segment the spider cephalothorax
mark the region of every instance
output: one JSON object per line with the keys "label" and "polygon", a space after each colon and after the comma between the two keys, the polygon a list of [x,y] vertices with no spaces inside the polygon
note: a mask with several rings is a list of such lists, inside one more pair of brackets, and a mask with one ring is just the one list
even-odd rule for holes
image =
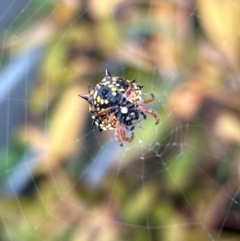
{"label": "spider cephalothorax", "polygon": [[126,141],[131,142],[134,136],[132,132],[131,138],[126,135],[126,131],[132,131],[139,119],[141,114],[145,120],[146,118],[145,113],[151,114],[156,120],[156,124],[158,124],[159,120],[157,113],[153,110],[144,108],[140,105],[152,102],[154,100],[154,96],[152,93],[150,99],[143,100],[141,97],[142,91],[141,93],[142,86],[136,83],[135,84],[135,80],[126,80],[121,77],[112,77],[108,70],[106,68],[106,76],[88,94],[84,95],[78,95],[88,101],[89,105],[89,111],[94,124],[97,126],[100,131],[110,129],[115,129],[115,136],[120,145],[122,146],[122,141]]}

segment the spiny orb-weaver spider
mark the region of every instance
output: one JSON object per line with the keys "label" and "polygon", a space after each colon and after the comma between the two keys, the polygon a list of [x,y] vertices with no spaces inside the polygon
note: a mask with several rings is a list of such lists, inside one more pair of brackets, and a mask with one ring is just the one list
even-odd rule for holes
{"label": "spiny orb-weaver spider", "polygon": [[78,95],[89,102],[89,111],[93,120],[92,124],[97,126],[100,131],[111,129],[109,130],[115,129],[115,137],[118,142],[122,147],[123,141],[130,142],[134,139],[134,133],[132,132],[131,138],[127,136],[126,131],[133,131],[133,130],[141,114],[145,120],[146,118],[146,113],[152,115],[155,119],[157,125],[159,122],[159,118],[157,114],[154,110],[145,108],[140,105],[146,104],[154,101],[154,96],[155,95],[151,94],[151,98],[147,99],[142,99],[141,94],[142,94],[141,89],[144,87],[134,82],[136,80],[126,80],[121,77],[113,76],[113,78],[107,68],[105,78],[100,81],[88,94]]}

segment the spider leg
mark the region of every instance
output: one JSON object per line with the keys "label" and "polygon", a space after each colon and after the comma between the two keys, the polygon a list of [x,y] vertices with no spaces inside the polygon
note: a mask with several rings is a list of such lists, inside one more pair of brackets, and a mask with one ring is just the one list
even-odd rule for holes
{"label": "spider leg", "polygon": [[120,146],[124,146],[123,145],[121,138],[121,134],[120,129],[121,129],[121,125],[119,121],[116,122],[115,137],[116,139],[120,145]]}
{"label": "spider leg", "polygon": [[143,116],[144,120],[145,119],[148,117],[142,112],[139,113]]}
{"label": "spider leg", "polygon": [[133,138],[134,138],[134,134],[132,133],[131,137],[127,137],[126,134],[125,130],[124,129],[124,125],[118,121],[116,122],[115,137],[116,139],[120,145],[121,146],[123,146],[122,139],[123,141],[132,142]]}
{"label": "spider leg", "polygon": [[111,114],[108,119],[107,122],[107,124],[111,124],[113,128],[116,124],[116,122],[115,115],[113,114]]}
{"label": "spider leg", "polygon": [[[126,91],[125,91],[123,95],[125,95],[123,96],[129,100],[134,97],[136,96],[136,90],[133,84],[134,82],[135,84],[135,79],[134,79],[129,82],[128,83],[128,87]],[[140,89],[144,86],[140,86],[139,84]]]}
{"label": "spider leg", "polygon": [[138,108],[136,108],[140,111],[139,112],[151,114],[155,119],[156,121],[155,125],[156,124],[160,123],[159,122],[159,117],[155,111],[151,109],[143,108],[145,107],[138,106]]}
{"label": "spider leg", "polygon": [[137,105],[146,104],[154,101],[155,98],[153,93],[151,93],[151,98],[147,99],[142,99],[144,100],[137,101]]}
{"label": "spider leg", "polygon": [[128,100],[132,102],[137,102],[135,100],[136,94],[137,93],[133,92],[127,97]]}
{"label": "spider leg", "polygon": [[131,137],[127,137],[126,134],[125,129],[124,131],[124,127],[121,123],[120,126],[121,124],[120,129],[121,136],[123,140],[128,142],[132,142],[132,141],[134,137],[134,133],[133,132]]}
{"label": "spider leg", "polygon": [[124,93],[125,94],[123,94],[125,98],[128,98],[132,90],[133,85],[130,83],[129,84],[129,85],[127,89]]}
{"label": "spider leg", "polygon": [[111,107],[107,107],[109,108],[106,108],[98,112],[97,115],[98,116],[104,115],[108,113],[111,109]]}

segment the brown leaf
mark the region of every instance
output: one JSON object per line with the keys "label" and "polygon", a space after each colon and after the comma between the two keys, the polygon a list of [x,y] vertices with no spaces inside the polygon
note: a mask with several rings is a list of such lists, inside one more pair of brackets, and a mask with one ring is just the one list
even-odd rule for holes
{"label": "brown leaf", "polygon": [[236,66],[238,64],[239,54],[239,37],[238,33],[240,29],[239,20],[240,22],[240,0],[229,1],[221,0],[203,0],[199,2],[197,17],[199,21],[206,33],[208,37],[222,52],[227,58],[232,66]]}
{"label": "brown leaf", "polygon": [[238,118],[233,114],[232,114],[229,112],[224,112],[216,119],[215,126],[215,131],[218,136],[224,141],[232,142],[236,143],[240,143],[240,122]]}

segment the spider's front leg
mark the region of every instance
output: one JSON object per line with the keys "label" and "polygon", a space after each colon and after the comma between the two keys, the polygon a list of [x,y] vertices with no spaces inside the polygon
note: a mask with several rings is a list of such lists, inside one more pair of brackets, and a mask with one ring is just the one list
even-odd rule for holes
{"label": "spider's front leg", "polygon": [[154,110],[145,108],[140,106],[137,107],[137,108],[139,112],[146,113],[150,114],[155,118],[156,122],[155,124],[158,124],[160,119],[158,115]]}

